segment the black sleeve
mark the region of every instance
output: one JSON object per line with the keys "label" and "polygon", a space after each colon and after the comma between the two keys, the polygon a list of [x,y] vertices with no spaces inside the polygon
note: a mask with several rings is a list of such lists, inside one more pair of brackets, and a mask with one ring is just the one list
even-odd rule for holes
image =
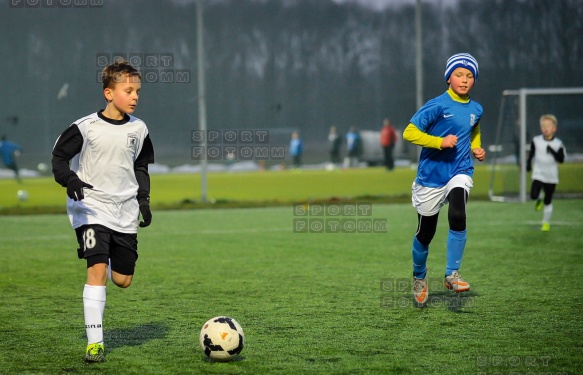
{"label": "black sleeve", "polygon": [[535,154],[535,146],[534,141],[531,141],[530,149],[529,154],[527,160],[527,171],[530,171],[532,166],[532,160]]}
{"label": "black sleeve", "polygon": [[556,155],[555,154],[555,159],[556,159],[558,163],[563,163],[565,159],[565,156],[563,147],[561,147]]}
{"label": "black sleeve", "polygon": [[150,178],[147,164],[143,166],[135,166],[134,171],[138,184],[138,188],[137,199],[139,203],[149,202],[150,198]]}
{"label": "black sleeve", "polygon": [[134,167],[139,166],[146,165],[154,163],[154,152],[153,145],[150,138],[149,133],[144,140],[140,153],[134,163]]}
{"label": "black sleeve", "polygon": [[559,151],[555,151],[550,145],[548,146],[547,147],[547,151],[551,153],[556,161],[559,163],[563,163],[565,158],[564,151],[563,147],[561,147],[560,146]]}
{"label": "black sleeve", "polygon": [[52,152],[52,170],[55,181],[65,187],[71,178],[78,178],[76,174],[70,169],[69,164],[70,160],[81,151],[83,143],[83,138],[76,124],[74,124],[69,127],[61,134],[56,143]]}
{"label": "black sleeve", "polygon": [[154,154],[153,145],[148,134],[145,139],[140,153],[134,163],[134,171],[138,185],[138,190],[137,199],[139,203],[148,202],[150,199],[150,178],[148,170],[148,164],[154,163]]}

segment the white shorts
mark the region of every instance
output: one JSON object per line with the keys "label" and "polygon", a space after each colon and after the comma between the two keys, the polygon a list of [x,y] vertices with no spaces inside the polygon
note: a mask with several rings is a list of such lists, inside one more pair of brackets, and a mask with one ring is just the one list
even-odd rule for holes
{"label": "white shorts", "polygon": [[412,189],[412,204],[420,215],[427,216],[432,216],[438,213],[442,206],[448,203],[447,198],[453,188],[460,187],[464,189],[469,194],[470,190],[473,186],[473,181],[470,176],[460,174],[454,176],[444,187],[434,188],[424,187],[413,182]]}

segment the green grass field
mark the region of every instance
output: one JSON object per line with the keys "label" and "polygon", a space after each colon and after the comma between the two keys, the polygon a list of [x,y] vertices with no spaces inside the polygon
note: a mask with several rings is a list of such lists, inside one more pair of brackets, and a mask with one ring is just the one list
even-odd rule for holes
{"label": "green grass field", "polygon": [[[556,200],[551,233],[539,232],[541,214],[528,205],[471,201],[468,207],[468,241],[461,274],[472,284],[472,291],[459,296],[442,288],[447,221],[444,213],[429,255],[430,303],[425,309],[414,308],[411,293],[411,240],[416,228],[416,211],[408,204],[373,204],[372,217],[387,219],[386,233],[293,233],[293,206],[262,208],[177,210],[155,211],[152,227],[140,229],[140,257],[133,285],[124,290],[108,285],[104,325],[107,362],[89,365],[83,362],[86,343],[81,295],[85,277],[85,263],[77,259],[74,234],[65,215],[0,216],[0,253],[3,261],[0,276],[0,374],[394,374],[475,374],[580,373],[583,367],[582,314],[583,304],[577,281],[582,269],[583,200]],[[208,318],[225,314],[239,320],[246,334],[246,346],[239,361],[224,364],[206,362],[198,344],[199,329]],[[289,199],[304,199],[299,193]]]}
{"label": "green grass field", "polygon": [[[406,168],[398,169],[393,173],[387,173],[381,168],[368,168],[366,169],[338,170],[332,172],[322,171],[275,171],[240,173],[208,173],[208,199],[219,206],[231,203],[258,205],[262,202],[269,205],[286,204],[296,200],[339,198],[348,198],[365,195],[402,197],[410,195],[411,184],[416,172]],[[66,194],[65,189],[56,184],[50,176],[41,178],[25,179],[22,185],[13,180],[0,180],[0,213],[12,213],[49,210],[64,212]],[[159,208],[195,206],[201,195],[201,178],[199,174],[151,175],[152,194],[151,201],[153,206]],[[16,192],[21,189],[27,190],[30,198],[27,202],[19,202]]]}
{"label": "green grass field", "polygon": [[[237,207],[287,205],[294,201],[362,199],[384,203],[410,202],[411,186],[417,172],[408,168],[398,168],[391,172],[386,172],[383,167],[372,168],[329,171],[316,170],[310,171],[274,171],[243,173],[209,173],[208,178],[208,196],[209,204],[201,204],[201,182],[199,174],[185,174],[151,175],[152,206],[157,209],[198,208],[211,207]],[[11,179],[0,180],[0,214],[37,213],[65,213],[66,190],[57,184],[49,176],[41,178],[25,179],[22,185]],[[581,184],[583,177],[583,164],[561,164],[561,181],[557,188],[557,193],[583,192]],[[471,193],[473,200],[487,200],[491,174],[488,164],[478,164],[474,176],[474,187]],[[503,180],[517,190],[518,183],[517,170],[513,165],[504,169],[506,175]],[[25,202],[18,201],[17,190],[25,189],[29,195],[29,200]]]}

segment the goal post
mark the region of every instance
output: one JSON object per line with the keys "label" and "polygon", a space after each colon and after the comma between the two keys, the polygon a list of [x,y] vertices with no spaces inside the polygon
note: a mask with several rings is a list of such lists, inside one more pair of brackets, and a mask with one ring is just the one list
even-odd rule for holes
{"label": "goal post", "polygon": [[[560,196],[561,181],[566,177],[566,181],[573,180],[572,184],[567,183],[564,192],[571,195],[583,195],[583,87],[573,87],[571,88],[521,88],[517,90],[504,90],[502,95],[494,144],[489,146],[488,150],[493,154],[491,165],[491,176],[489,190],[489,196],[492,201],[507,202],[526,202],[528,196],[527,191],[529,184],[526,167],[530,142],[533,136],[540,134],[539,119],[542,114],[553,113],[558,119],[558,130],[557,137],[564,142],[568,156],[573,155],[568,161],[570,166],[561,168],[569,171],[565,177],[561,172],[557,196]],[[578,188],[577,179],[582,186]]]}

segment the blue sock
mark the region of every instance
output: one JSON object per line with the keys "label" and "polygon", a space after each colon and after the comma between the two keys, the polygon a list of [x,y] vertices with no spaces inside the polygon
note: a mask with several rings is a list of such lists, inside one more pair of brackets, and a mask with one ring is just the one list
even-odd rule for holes
{"label": "blue sock", "polygon": [[451,275],[453,271],[455,271],[459,269],[461,265],[466,242],[466,230],[460,231],[454,231],[450,229],[447,240],[446,272],[445,275],[447,276]]}
{"label": "blue sock", "polygon": [[420,243],[415,236],[413,240],[412,252],[413,264],[413,273],[414,277],[419,278],[425,278],[427,271],[426,262],[428,255],[429,246],[426,246]]}

